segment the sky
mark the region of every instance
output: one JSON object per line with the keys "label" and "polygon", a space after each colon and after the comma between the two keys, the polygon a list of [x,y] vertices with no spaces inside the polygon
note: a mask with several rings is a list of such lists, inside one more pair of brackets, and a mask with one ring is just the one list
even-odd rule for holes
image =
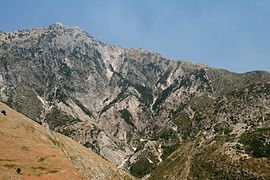
{"label": "sky", "polygon": [[255,70],[261,70],[270,71],[270,0],[0,0],[1,7],[0,16],[0,30],[9,31],[13,31],[21,29],[41,27],[47,26],[56,22],[60,22],[69,26],[79,26],[97,39],[106,43],[118,45],[125,48],[142,48],[158,52],[168,58],[175,60],[186,60],[194,63],[205,64],[214,67],[223,68],[240,73]]}

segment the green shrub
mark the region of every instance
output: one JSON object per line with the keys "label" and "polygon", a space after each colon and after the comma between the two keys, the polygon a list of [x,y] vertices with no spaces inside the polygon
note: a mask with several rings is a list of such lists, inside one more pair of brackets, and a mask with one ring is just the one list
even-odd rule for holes
{"label": "green shrub", "polygon": [[240,141],[243,144],[246,151],[255,157],[259,158],[264,157],[270,157],[270,128],[262,128],[254,131],[249,131],[242,134]]}
{"label": "green shrub", "polygon": [[131,165],[130,170],[131,174],[136,177],[141,178],[152,171],[155,167],[155,165],[149,162],[149,160],[145,157],[143,157],[140,159],[135,163]]}

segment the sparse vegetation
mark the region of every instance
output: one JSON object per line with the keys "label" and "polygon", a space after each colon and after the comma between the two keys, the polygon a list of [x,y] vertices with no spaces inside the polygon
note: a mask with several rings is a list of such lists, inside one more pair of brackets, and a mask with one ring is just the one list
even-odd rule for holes
{"label": "sparse vegetation", "polygon": [[16,164],[4,164],[3,167],[11,169],[9,168],[12,168],[16,167]]}
{"label": "sparse vegetation", "polygon": [[48,173],[57,173],[59,171],[56,169],[51,169],[53,170],[49,170]]}
{"label": "sparse vegetation", "polygon": [[167,128],[164,128],[156,132],[152,138],[150,139],[153,140],[159,140],[163,142],[169,143],[170,144],[174,144],[179,142],[179,140],[175,131],[171,129]]}
{"label": "sparse vegetation", "polygon": [[30,167],[34,170],[38,170],[43,171],[47,169],[46,167],[39,166],[37,167]]}
{"label": "sparse vegetation", "polygon": [[215,133],[216,132],[223,133],[227,135],[233,130],[227,122],[221,122],[223,123],[219,123],[214,126]]}
{"label": "sparse vegetation", "polygon": [[175,151],[181,146],[178,144],[174,144],[172,145],[166,145],[168,146],[164,145],[160,147],[163,149],[163,154],[161,156],[162,159],[164,160]]}
{"label": "sparse vegetation", "polygon": [[[50,113],[46,116],[46,121],[49,125],[51,129],[56,129],[54,128],[60,127],[64,125],[70,125],[81,121],[80,119],[74,118],[71,116],[60,110],[56,108],[53,108]],[[65,134],[68,135],[70,134]]]}
{"label": "sparse vegetation", "polygon": [[183,130],[187,128],[189,124],[190,120],[187,114],[183,111],[182,111],[178,113],[177,114],[172,120],[177,127],[181,130]]}
{"label": "sparse vegetation", "polygon": [[37,162],[41,162],[45,160],[47,158],[43,157],[38,157]]}
{"label": "sparse vegetation", "polygon": [[23,151],[28,152],[30,151],[29,147],[28,147],[24,145],[23,145],[19,148]]}

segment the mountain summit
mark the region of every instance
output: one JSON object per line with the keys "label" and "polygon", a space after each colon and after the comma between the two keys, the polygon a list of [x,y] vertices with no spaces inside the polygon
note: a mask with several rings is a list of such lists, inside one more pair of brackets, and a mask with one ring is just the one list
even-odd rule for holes
{"label": "mountain summit", "polygon": [[[193,179],[197,177],[214,178],[220,178],[229,176],[234,172],[233,177],[238,178],[246,177],[251,178],[269,178],[269,149],[270,94],[269,89],[270,76],[268,72],[257,71],[241,74],[182,61],[172,61],[157,53],[141,49],[126,49],[100,42],[81,29],[68,27],[57,23],[45,28],[41,28],[11,32],[0,32],[0,99],[18,111],[53,130],[72,138],[116,165],[128,171],[136,177],[141,177],[168,178]],[[250,166],[242,165],[247,163],[260,165],[260,172]],[[253,154],[258,149],[263,151],[263,155],[257,156]],[[222,159],[215,158],[218,153]],[[173,169],[175,174],[167,173]],[[210,164],[198,164],[205,161]],[[235,165],[234,169],[230,168],[231,164]],[[160,169],[167,166],[169,169]],[[255,142],[257,147],[252,147]]]}

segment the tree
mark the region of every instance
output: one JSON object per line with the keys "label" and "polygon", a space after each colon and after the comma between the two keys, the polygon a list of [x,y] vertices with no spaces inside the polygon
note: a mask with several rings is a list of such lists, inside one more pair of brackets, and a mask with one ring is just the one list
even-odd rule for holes
{"label": "tree", "polygon": [[6,111],[5,110],[1,110],[1,113],[6,116]]}
{"label": "tree", "polygon": [[16,170],[17,174],[20,174],[21,170],[22,169],[18,168]]}

